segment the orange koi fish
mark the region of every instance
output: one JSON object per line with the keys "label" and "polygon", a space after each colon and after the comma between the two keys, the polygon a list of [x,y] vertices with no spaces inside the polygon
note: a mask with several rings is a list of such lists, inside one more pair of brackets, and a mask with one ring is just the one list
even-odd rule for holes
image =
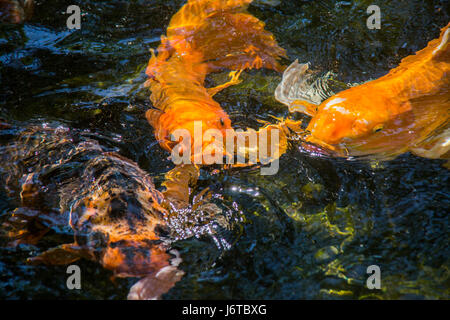
{"label": "orange koi fish", "polygon": [[[285,50],[278,46],[272,34],[264,29],[264,23],[244,10],[253,0],[189,0],[172,18],[167,30],[167,36],[162,36],[157,57],[153,51],[146,72],[150,79],[146,82],[152,93],[150,98],[155,108],[147,111],[146,117],[155,131],[155,135],[163,149],[170,151],[181,141],[174,141],[172,134],[176,129],[184,129],[189,131],[191,139],[191,146],[195,146],[194,135],[194,123],[202,123],[202,136],[209,129],[218,129],[225,138],[227,129],[232,130],[231,121],[227,114],[213,98],[214,94],[227,87],[240,82],[239,75],[242,70],[262,67],[282,71],[282,66],[276,61],[281,57],[286,57]],[[229,82],[213,88],[205,88],[204,83],[207,74],[226,68],[233,70],[230,74],[231,78]],[[201,143],[203,151],[213,141],[207,139]]]}
{"label": "orange koi fish", "polygon": [[450,144],[449,112],[450,108],[450,67],[449,24],[441,30],[440,38],[429,42],[427,47],[403,59],[400,65],[381,78],[350,88],[332,96],[318,105],[311,100],[307,101],[301,95],[306,92],[304,85],[307,75],[308,65],[295,62],[285,71],[282,82],[276,90],[276,100],[288,105],[291,111],[298,111],[313,117],[306,129],[306,141],[310,142],[335,151],[340,155],[362,156],[373,155],[390,158],[407,151],[411,151],[421,156],[432,158],[445,158],[449,156]]}

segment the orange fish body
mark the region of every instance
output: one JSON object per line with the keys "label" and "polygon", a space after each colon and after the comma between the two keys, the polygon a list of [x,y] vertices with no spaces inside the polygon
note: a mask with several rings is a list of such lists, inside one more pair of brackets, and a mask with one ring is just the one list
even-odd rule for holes
{"label": "orange fish body", "polygon": [[[382,154],[389,157],[408,151],[412,151],[432,135],[445,129],[449,125],[450,95],[449,91],[450,83],[450,70],[449,25],[442,29],[440,38],[429,42],[428,46],[415,54],[404,58],[399,66],[393,69],[386,75],[380,78],[346,90],[334,95],[317,106],[301,100],[293,101],[290,105],[291,110],[303,112],[313,116],[306,130],[310,134],[306,140],[351,156]],[[450,149],[448,142],[449,137],[441,134],[441,138],[438,142],[447,147],[442,148],[434,157],[440,157]]]}
{"label": "orange fish body", "polygon": [[[178,142],[171,138],[174,131],[178,129],[189,130],[192,147],[194,143],[194,122],[202,123],[202,134],[209,129],[218,129],[225,137],[225,131],[231,128],[231,122],[227,114],[211,96],[230,85],[239,83],[239,73],[233,72],[230,82],[214,88],[204,88],[204,81],[207,74],[226,68],[238,71],[248,68],[259,68],[264,67],[278,70],[282,69],[276,60],[285,55],[285,51],[277,45],[272,34],[264,29],[264,23],[253,16],[245,12],[246,6],[253,0],[189,0],[172,18],[167,31],[167,36],[163,36],[156,57],[153,53],[146,71],[149,78],[147,84],[152,92],[151,100],[155,109],[147,110],[146,117],[155,130],[155,134],[162,147],[170,152]],[[202,142],[203,148],[212,141],[207,140]]]}

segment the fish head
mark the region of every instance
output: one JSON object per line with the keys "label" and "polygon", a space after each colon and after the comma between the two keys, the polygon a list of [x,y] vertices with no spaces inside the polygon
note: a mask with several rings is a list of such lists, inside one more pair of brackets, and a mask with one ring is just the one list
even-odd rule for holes
{"label": "fish head", "polygon": [[375,107],[377,101],[369,102],[363,97],[359,99],[348,99],[344,96],[336,95],[322,103],[319,107],[318,111],[309,124],[307,129],[315,139],[330,145],[336,145],[341,143],[350,142],[367,137],[382,130],[386,121],[388,120],[388,115],[385,110],[380,110]]}
{"label": "fish head", "polygon": [[231,121],[226,113],[220,108],[208,108],[197,106],[193,108],[186,107],[178,111],[174,109],[164,113],[159,116],[158,121],[152,123],[156,130],[157,137],[163,147],[167,150],[172,152],[176,146],[176,154],[183,155],[190,150],[191,158],[200,152],[205,153],[207,150],[212,156],[215,152],[210,150],[222,150],[225,155],[225,145],[227,130],[232,130]]}

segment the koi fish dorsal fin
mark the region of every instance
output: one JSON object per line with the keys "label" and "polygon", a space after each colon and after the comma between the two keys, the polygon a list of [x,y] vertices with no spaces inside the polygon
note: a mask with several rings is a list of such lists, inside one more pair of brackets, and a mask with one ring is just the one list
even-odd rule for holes
{"label": "koi fish dorsal fin", "polygon": [[235,70],[264,67],[282,71],[283,67],[276,61],[281,57],[286,57],[285,50],[278,46],[273,34],[264,29],[264,23],[255,17],[244,11],[252,0],[190,0],[172,19],[168,28],[167,35],[172,47],[178,52],[182,51],[188,54],[193,51],[200,52],[203,56],[203,61],[208,64],[209,72],[224,68]]}
{"label": "koi fish dorsal fin", "polygon": [[442,60],[448,62],[450,62],[450,40],[449,42],[450,34],[450,22],[442,31],[439,40],[440,40],[439,44],[433,51],[432,56],[433,54],[433,59],[438,60]]}
{"label": "koi fish dorsal fin", "polygon": [[411,68],[415,64],[422,63],[430,60],[438,62],[441,61],[450,62],[450,48],[449,43],[450,31],[449,33],[450,22],[446,27],[442,28],[441,31],[440,37],[429,42],[427,46],[423,49],[418,51],[414,54],[406,57],[402,59],[400,65],[395,69],[398,71],[405,69]]}

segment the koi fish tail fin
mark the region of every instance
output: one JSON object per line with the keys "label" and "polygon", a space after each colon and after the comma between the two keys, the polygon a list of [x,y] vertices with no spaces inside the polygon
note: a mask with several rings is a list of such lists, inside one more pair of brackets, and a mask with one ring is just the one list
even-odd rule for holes
{"label": "koi fish tail fin", "polygon": [[286,57],[286,51],[278,45],[272,33],[264,29],[264,23],[255,17],[247,13],[233,13],[221,12],[210,18],[205,29],[197,34],[198,43],[203,45],[205,49],[203,53],[205,61],[208,61],[209,71],[214,71],[226,68],[233,70],[267,68],[282,72],[284,68],[278,61],[281,57]]}
{"label": "koi fish tail fin", "polygon": [[206,19],[219,12],[240,12],[245,11],[248,6],[253,0],[189,0],[171,19],[167,32],[168,36],[181,35],[189,35],[195,33],[197,29],[202,26]]}
{"label": "koi fish tail fin", "polygon": [[152,127],[155,127],[158,122],[160,117],[163,113],[161,110],[155,109],[150,109],[146,111],[145,115],[148,121]]}
{"label": "koi fish tail fin", "polygon": [[279,47],[272,33],[265,30],[263,22],[245,11],[252,0],[189,0],[187,4],[172,18],[167,34],[172,46],[178,51],[190,52],[194,51],[202,53],[203,62],[207,63],[209,73],[225,68],[236,70],[265,67],[282,72],[282,67],[278,62],[278,58],[286,56],[285,50]]}

